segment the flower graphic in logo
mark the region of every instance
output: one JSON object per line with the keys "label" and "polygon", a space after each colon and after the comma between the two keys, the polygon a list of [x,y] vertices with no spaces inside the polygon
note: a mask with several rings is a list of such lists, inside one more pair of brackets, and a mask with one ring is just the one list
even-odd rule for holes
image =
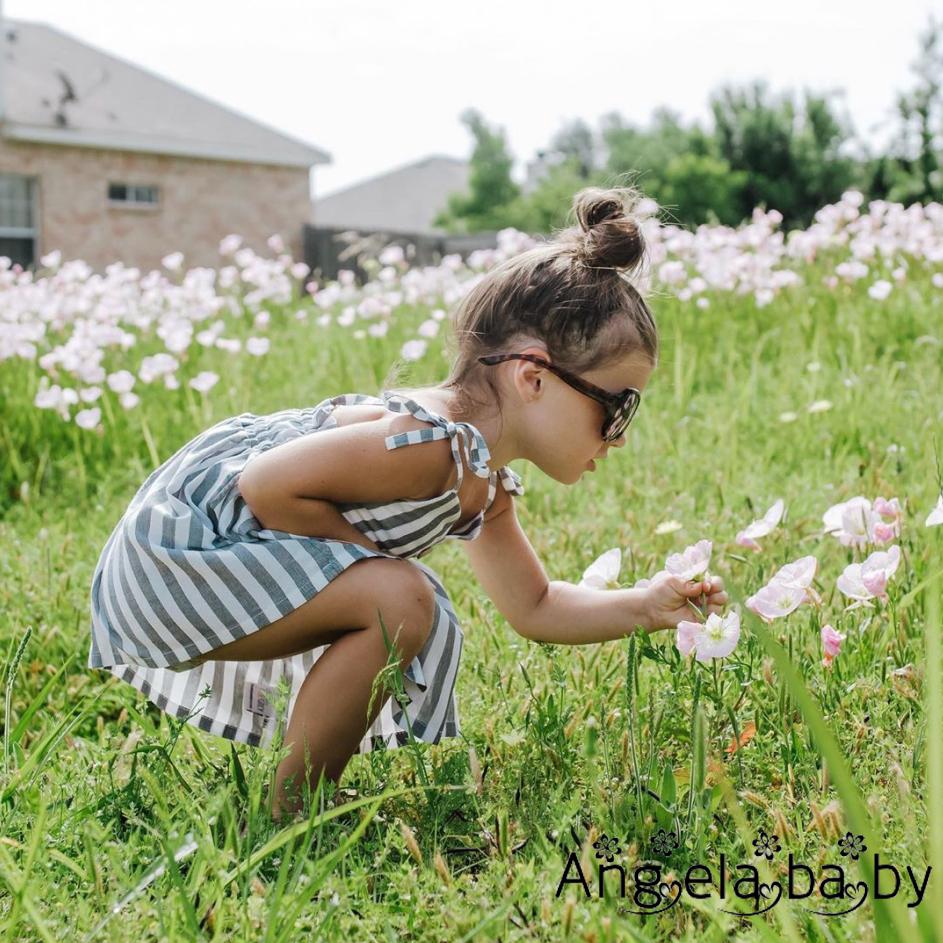
{"label": "flower graphic in logo", "polygon": [[867,850],[867,846],[864,843],[864,835],[853,835],[849,830],[844,837],[838,839],[838,846],[842,856],[850,856],[852,860],[857,861],[860,854]]}
{"label": "flower graphic in logo", "polygon": [[680,846],[679,838],[672,832],[667,831],[660,827],[652,839],[652,848],[655,854],[665,858],[669,856]]}
{"label": "flower graphic in logo", "polygon": [[755,849],[754,853],[756,857],[765,856],[769,862],[773,859],[774,853],[781,850],[777,834],[769,835],[763,829],[759,829],[756,837],[752,842]]}
{"label": "flower graphic in logo", "polygon": [[607,861],[611,863],[614,859],[615,855],[621,852],[618,841],[615,837],[609,838],[604,832],[597,841],[593,842],[593,846],[596,850],[596,857],[600,859],[605,857]]}

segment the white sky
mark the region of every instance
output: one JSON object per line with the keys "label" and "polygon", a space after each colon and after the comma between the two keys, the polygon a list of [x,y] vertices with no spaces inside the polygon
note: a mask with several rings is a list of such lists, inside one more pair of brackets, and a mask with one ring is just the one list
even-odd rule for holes
{"label": "white sky", "polygon": [[857,133],[878,148],[886,140],[895,93],[911,86],[919,36],[935,7],[931,0],[898,0],[890,7],[853,0],[795,0],[776,9],[752,0],[727,0],[722,4],[675,0],[667,8],[616,0],[576,3],[559,0],[397,0],[1,0],[4,16],[49,24],[329,152],[334,163],[314,168],[312,192],[317,197],[433,153],[468,158],[472,139],[457,117],[466,106],[478,107],[490,124],[504,127],[515,161],[514,178],[523,181],[525,164],[566,121],[580,116],[596,129],[600,115],[615,110],[634,123],[646,124],[654,108],[666,104],[688,120],[708,121],[708,94],[722,83],[767,79],[772,91],[845,89],[844,106]]}

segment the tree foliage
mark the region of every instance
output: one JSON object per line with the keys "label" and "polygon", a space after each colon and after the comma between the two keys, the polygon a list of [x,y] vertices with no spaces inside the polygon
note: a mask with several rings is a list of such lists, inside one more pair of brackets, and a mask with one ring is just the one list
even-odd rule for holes
{"label": "tree foliage", "polygon": [[490,130],[479,112],[469,109],[460,116],[474,138],[469,192],[452,196],[438,222],[451,231],[468,232],[514,227],[533,233],[546,233],[567,224],[573,193],[587,185],[609,186],[630,176],[635,185],[660,205],[663,217],[683,227],[715,222],[735,226],[751,216],[755,206],[780,211],[784,229],[808,227],[819,207],[837,201],[848,187],[861,188],[869,199],[884,198],[902,203],[943,201],[943,25],[931,20],[919,39],[920,52],[912,67],[917,79],[913,87],[898,94],[894,111],[898,129],[886,153],[874,155],[865,141],[855,140],[850,120],[839,107],[835,92],[772,93],[765,81],[716,89],[708,99],[711,127],[683,123],[679,114],[666,107],[655,109],[646,127],[627,122],[618,111],[603,116],[597,133],[582,118],[565,122],[542,152],[545,159],[540,179],[525,192],[510,177],[513,163],[502,131]]}

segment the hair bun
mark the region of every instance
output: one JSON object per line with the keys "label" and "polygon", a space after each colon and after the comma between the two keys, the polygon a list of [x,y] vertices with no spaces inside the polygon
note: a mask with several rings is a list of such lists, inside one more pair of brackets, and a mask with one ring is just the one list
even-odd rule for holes
{"label": "hair bun", "polygon": [[581,189],[574,197],[573,209],[582,231],[582,238],[577,237],[574,255],[582,262],[590,267],[632,269],[638,265],[644,254],[646,246],[639,222],[631,215],[631,209],[640,196],[633,188],[618,188],[604,189],[595,187]]}

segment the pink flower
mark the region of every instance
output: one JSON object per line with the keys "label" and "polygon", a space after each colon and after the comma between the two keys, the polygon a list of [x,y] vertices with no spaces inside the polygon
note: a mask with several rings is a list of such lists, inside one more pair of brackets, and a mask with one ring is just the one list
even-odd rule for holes
{"label": "pink flower", "polygon": [[873,522],[871,535],[873,542],[883,544],[900,536],[900,523],[902,515],[900,504],[896,497],[888,500],[878,496],[874,501],[873,512],[876,518]]}
{"label": "pink flower", "polygon": [[823,514],[824,532],[834,534],[843,546],[864,546],[869,540],[874,516],[870,500],[862,496],[856,496],[846,501],[832,506]]}
{"label": "pink flower", "polygon": [[925,521],[925,527],[937,526],[943,524],[943,494],[941,494],[937,502],[937,503],[928,515]]}
{"label": "pink flower", "polygon": [[870,605],[871,598],[879,598],[887,602],[886,587],[889,579],[897,569],[900,559],[900,547],[894,544],[888,551],[875,551],[862,563],[850,563],[838,578],[836,587],[844,594],[855,601],[849,608],[855,608],[861,605]]}
{"label": "pink flower", "polygon": [[776,618],[784,617],[798,608],[806,600],[806,590],[801,587],[787,583],[780,583],[773,580],[747,599],[745,605],[769,624]]}
{"label": "pink flower", "polygon": [[400,354],[405,360],[412,361],[420,359],[426,351],[427,345],[427,341],[420,339],[412,339],[405,342],[401,348]]}
{"label": "pink flower", "polygon": [[686,657],[693,652],[698,660],[705,664],[713,658],[723,658],[731,654],[738,642],[740,633],[740,624],[739,615],[735,610],[722,617],[716,613],[710,613],[705,623],[686,621],[679,622],[676,629],[676,645],[680,653]]}
{"label": "pink flower", "polygon": [[782,499],[778,499],[766,512],[762,518],[754,521],[736,536],[736,544],[757,551],[761,550],[760,545],[756,542],[756,538],[763,537],[769,534],[780,522],[784,511],[784,503]]}
{"label": "pink flower", "polygon": [[839,653],[842,642],[846,639],[846,635],[838,632],[829,624],[821,626],[821,639],[823,650],[823,657],[822,662],[825,667],[830,667],[833,660]]}
{"label": "pink flower", "polygon": [[695,643],[695,633],[700,630],[700,623],[688,621],[682,621],[677,624],[676,631],[676,646],[681,654],[686,657],[691,654],[694,649]]}
{"label": "pink flower", "polygon": [[820,598],[812,586],[818,563],[814,556],[809,555],[781,567],[766,585],[746,601],[747,607],[769,623],[774,619],[788,615],[805,602],[820,603]]}
{"label": "pink flower", "polygon": [[864,496],[857,496],[847,501],[834,505],[825,512],[823,519],[826,533],[835,534],[843,545],[863,547],[868,543],[884,544],[900,536],[901,507],[899,501],[896,497],[889,500],[882,497],[876,498],[873,504]]}
{"label": "pink flower", "polygon": [[812,585],[817,569],[818,561],[814,556],[809,555],[784,565],[773,576],[771,582],[790,584],[803,589],[805,593],[805,601],[816,604],[821,604],[821,598]]}
{"label": "pink flower", "polygon": [[617,587],[622,555],[621,548],[616,547],[606,551],[590,564],[585,570],[579,584],[599,589],[608,589]]}
{"label": "pink flower", "polygon": [[671,554],[667,557],[665,567],[666,571],[685,580],[692,580],[700,578],[706,571],[711,556],[712,544],[710,540],[703,539],[688,547],[680,553]]}
{"label": "pink flower", "polygon": [[716,613],[710,613],[704,625],[698,625],[698,631],[694,634],[695,656],[700,662],[705,663],[714,658],[724,658],[731,654],[739,639],[740,631],[739,615],[735,610],[723,617]]}

